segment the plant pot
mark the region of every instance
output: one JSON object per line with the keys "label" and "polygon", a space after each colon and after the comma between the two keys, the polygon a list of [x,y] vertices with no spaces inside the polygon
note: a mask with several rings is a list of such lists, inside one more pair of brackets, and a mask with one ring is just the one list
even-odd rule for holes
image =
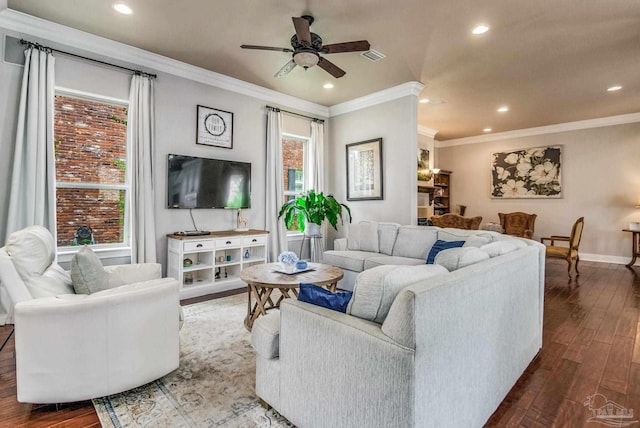
{"label": "plant pot", "polygon": [[309,237],[319,237],[323,236],[321,234],[320,225],[313,223],[307,223],[305,227],[305,235]]}

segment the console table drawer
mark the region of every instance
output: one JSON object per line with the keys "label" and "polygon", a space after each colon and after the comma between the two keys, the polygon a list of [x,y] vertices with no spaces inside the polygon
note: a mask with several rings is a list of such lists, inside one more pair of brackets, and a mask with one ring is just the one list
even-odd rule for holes
{"label": "console table drawer", "polygon": [[262,245],[266,244],[267,238],[266,234],[263,236],[244,237],[243,240],[243,246]]}
{"label": "console table drawer", "polygon": [[211,240],[195,240],[191,241],[185,241],[183,244],[183,250],[186,252],[192,251],[213,250],[214,248],[214,242]]}
{"label": "console table drawer", "polygon": [[216,239],[215,242],[215,248],[218,249],[231,248],[240,247],[242,240],[242,239],[238,237],[239,238],[232,238]]}

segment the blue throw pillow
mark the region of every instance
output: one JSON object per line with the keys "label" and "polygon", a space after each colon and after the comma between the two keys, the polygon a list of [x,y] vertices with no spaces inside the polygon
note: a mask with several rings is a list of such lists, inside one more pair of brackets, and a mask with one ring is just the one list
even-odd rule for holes
{"label": "blue throw pillow", "polygon": [[352,296],[352,291],[346,291],[333,293],[325,288],[310,284],[305,284],[301,283],[299,289],[298,300],[337,311],[345,313],[348,304]]}
{"label": "blue throw pillow", "polygon": [[452,248],[461,247],[464,245],[465,241],[449,241],[437,240],[431,249],[428,255],[426,260],[426,264],[434,264],[435,259],[438,253],[443,250]]}

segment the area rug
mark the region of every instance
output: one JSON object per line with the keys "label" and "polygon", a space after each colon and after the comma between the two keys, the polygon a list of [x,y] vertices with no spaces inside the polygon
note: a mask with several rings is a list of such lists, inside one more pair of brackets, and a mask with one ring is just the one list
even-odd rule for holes
{"label": "area rug", "polygon": [[267,411],[261,406],[255,393],[255,355],[250,343],[250,335],[243,323],[246,313],[247,295],[240,294],[184,307],[185,321],[180,333],[180,365],[177,370],[156,381],[123,393],[93,400],[98,416],[103,427],[274,427],[291,427],[287,420],[273,410]]}

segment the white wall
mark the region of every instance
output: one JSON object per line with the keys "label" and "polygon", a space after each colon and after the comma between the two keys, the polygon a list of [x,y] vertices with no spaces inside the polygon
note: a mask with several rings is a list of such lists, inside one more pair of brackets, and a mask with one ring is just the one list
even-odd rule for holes
{"label": "white wall", "polygon": [[[483,216],[483,222],[493,221],[498,222],[497,212],[523,211],[538,214],[535,226],[535,239],[553,234],[568,235],[575,219],[585,216],[585,228],[580,249],[581,257],[585,260],[600,260],[620,263],[629,261],[631,249],[631,234],[620,231],[631,221],[640,221],[640,211],[633,208],[640,198],[640,123],[628,124],[564,132],[448,147],[438,148],[438,167],[452,170],[452,205],[462,204],[467,206],[466,216]],[[563,145],[562,177],[563,199],[490,199],[490,153],[550,145]]]}
{"label": "white wall", "polygon": [[[350,207],[355,224],[361,220],[390,221],[405,224],[415,223],[417,218],[416,169],[417,131],[416,97],[411,95],[388,102],[331,118],[329,130],[329,152],[325,161],[326,167],[327,190],[341,202],[345,203]],[[346,144],[374,139],[382,136],[383,178],[384,199],[368,201],[346,201]],[[330,228],[328,247],[332,247],[332,238],[336,236],[344,236],[345,228],[339,225],[337,234]]]}

